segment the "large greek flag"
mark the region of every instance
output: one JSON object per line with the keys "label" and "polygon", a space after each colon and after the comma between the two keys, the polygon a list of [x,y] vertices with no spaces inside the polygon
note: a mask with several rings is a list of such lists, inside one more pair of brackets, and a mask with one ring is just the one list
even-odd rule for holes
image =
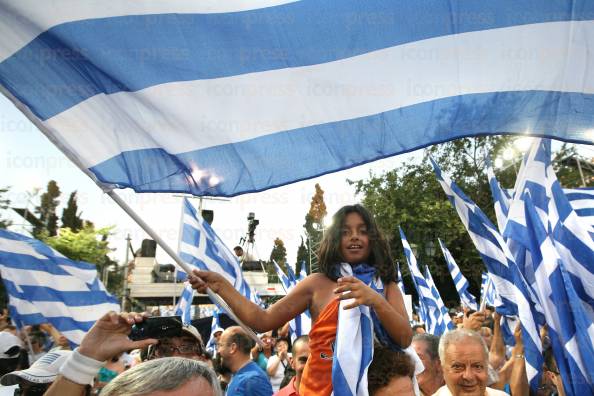
{"label": "large greek flag", "polygon": [[[40,128],[69,157],[105,186],[129,187],[138,192],[167,191],[229,196],[265,189],[335,171],[454,138],[489,133],[530,133],[587,143],[594,142],[594,84],[592,67],[594,58],[594,3],[590,0],[538,0],[456,1],[442,0],[408,1],[358,0],[160,1],[139,0],[71,1],[0,0],[0,90]],[[299,157],[299,167],[285,160]]]}
{"label": "large greek flag", "polygon": [[49,322],[72,343],[78,345],[91,326],[104,314],[109,311],[119,312],[119,305],[117,299],[107,292],[97,277],[97,267],[91,264],[71,260],[39,241],[16,233],[0,229],[0,272],[8,297],[10,316],[18,326],[39,324]]}
{"label": "large greek flag", "polygon": [[200,216],[187,198],[183,198],[182,229],[179,246],[179,255],[182,260],[197,269],[216,272],[222,275],[244,296],[259,305],[260,301],[245,280],[241,271],[240,265],[236,257],[224,243],[209,224]]}
{"label": "large greek flag", "polygon": [[431,159],[438,181],[459,216],[488,270],[497,292],[503,303],[501,313],[507,315],[518,315],[522,328],[522,334],[525,350],[527,376],[531,389],[536,390],[539,384],[543,362],[541,341],[537,325],[542,324],[544,318],[539,313],[538,300],[527,283],[519,269],[506,243],[500,233],[483,212],[447,175],[443,173],[437,164]]}
{"label": "large greek flag", "polygon": [[425,266],[425,278],[429,286],[434,299],[441,313],[441,317],[446,330],[444,331],[454,330],[455,326],[451,320],[447,307],[445,306],[435,283],[433,279],[428,266]]}
{"label": "large greek flag", "polygon": [[461,272],[455,260],[441,239],[438,239],[440,246],[448,267],[449,271],[458,293],[461,301],[465,306],[472,309],[477,310],[478,308],[475,297],[468,291],[469,285],[467,280]]}

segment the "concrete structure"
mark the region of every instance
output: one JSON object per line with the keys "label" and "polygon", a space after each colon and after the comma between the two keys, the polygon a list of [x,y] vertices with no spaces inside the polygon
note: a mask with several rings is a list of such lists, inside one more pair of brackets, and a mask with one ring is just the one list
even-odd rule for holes
{"label": "concrete structure", "polygon": [[[154,257],[136,257],[134,261],[134,267],[129,276],[128,286],[130,291],[129,296],[133,299],[137,300],[146,305],[172,305],[174,297],[177,300],[181,293],[184,286],[183,283],[174,283],[173,265],[169,264],[162,265],[158,263]],[[285,294],[284,290],[280,284],[269,284],[267,274],[260,271],[245,271],[244,276],[249,285],[262,296],[281,296]],[[210,301],[206,295],[198,294],[194,298],[194,304],[210,304]]]}

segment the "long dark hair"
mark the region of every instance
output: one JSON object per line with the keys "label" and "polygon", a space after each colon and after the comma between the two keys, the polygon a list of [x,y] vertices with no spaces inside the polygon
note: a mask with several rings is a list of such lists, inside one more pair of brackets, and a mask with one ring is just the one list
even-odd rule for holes
{"label": "long dark hair", "polygon": [[360,215],[366,225],[369,239],[370,254],[366,264],[376,267],[376,273],[384,283],[396,280],[396,275],[395,266],[392,259],[387,241],[377,226],[375,220],[369,211],[360,204],[344,206],[334,214],[332,223],[325,232],[318,252],[319,270],[332,280],[336,281],[338,277],[337,265],[344,261],[340,252],[340,247],[342,230],[346,216],[351,213],[356,213]]}

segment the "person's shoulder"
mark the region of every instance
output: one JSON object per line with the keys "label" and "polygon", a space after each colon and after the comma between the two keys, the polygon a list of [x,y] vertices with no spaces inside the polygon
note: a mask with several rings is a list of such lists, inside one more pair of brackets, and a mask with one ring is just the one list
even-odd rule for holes
{"label": "person's shoulder", "polygon": [[309,275],[305,278],[305,279],[298,283],[307,282],[307,284],[316,285],[331,283],[335,283],[333,281],[324,274],[322,273],[313,273]]}
{"label": "person's shoulder", "polygon": [[432,396],[451,396],[452,394],[448,388],[447,385],[444,385],[436,391]]}
{"label": "person's shoulder", "polygon": [[510,396],[506,392],[499,390],[487,387],[486,390],[486,395],[489,396]]}

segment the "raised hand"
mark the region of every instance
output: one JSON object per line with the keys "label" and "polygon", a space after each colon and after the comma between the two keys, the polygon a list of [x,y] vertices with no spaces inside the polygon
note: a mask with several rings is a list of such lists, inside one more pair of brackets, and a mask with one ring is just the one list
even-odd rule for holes
{"label": "raised hand", "polygon": [[139,323],[144,320],[144,316],[137,313],[118,313],[111,311],[106,314],[97,321],[85,336],[82,341],[79,348],[79,352],[83,355],[99,361],[105,361],[125,351],[133,349],[140,349],[152,344],[156,344],[159,341],[155,339],[148,339],[136,341],[132,341],[128,337],[132,327],[135,323]]}
{"label": "raised hand", "polygon": [[196,289],[199,293],[206,293],[206,288],[210,288],[213,292],[217,293],[226,285],[230,285],[228,281],[224,277],[218,273],[210,271],[193,270],[193,272],[188,276],[188,280],[192,286],[192,288]]}
{"label": "raised hand", "polygon": [[339,299],[342,300],[354,299],[354,301],[343,308],[345,309],[350,309],[362,305],[373,307],[380,302],[384,297],[365,284],[354,276],[347,276],[337,279],[338,287],[334,289],[334,294],[340,294]]}

